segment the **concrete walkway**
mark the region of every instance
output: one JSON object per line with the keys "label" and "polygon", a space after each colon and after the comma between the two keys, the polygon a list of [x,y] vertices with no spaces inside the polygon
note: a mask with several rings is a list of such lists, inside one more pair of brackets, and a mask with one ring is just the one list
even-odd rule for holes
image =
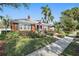
{"label": "concrete walkway", "polygon": [[67,46],[73,41],[73,38],[69,37],[66,37],[58,40],[54,43],[52,43],[48,45],[47,46],[37,50],[32,53],[27,55],[28,56],[57,56],[62,53]]}

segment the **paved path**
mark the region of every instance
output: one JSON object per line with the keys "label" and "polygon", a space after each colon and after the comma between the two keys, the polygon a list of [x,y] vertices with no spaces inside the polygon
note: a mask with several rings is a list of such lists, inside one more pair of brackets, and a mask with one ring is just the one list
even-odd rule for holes
{"label": "paved path", "polygon": [[66,37],[58,40],[54,43],[52,43],[48,45],[47,46],[37,50],[32,53],[27,55],[28,56],[57,56],[62,53],[67,46],[73,41],[73,38],[69,37]]}

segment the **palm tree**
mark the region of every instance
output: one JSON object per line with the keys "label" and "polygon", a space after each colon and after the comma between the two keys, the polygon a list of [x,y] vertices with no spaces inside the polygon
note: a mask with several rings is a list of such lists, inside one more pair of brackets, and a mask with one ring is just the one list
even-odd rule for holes
{"label": "palm tree", "polygon": [[54,17],[53,17],[50,9],[47,4],[45,7],[41,7],[42,11],[42,13],[44,16],[44,22],[48,23],[48,22],[53,20]]}
{"label": "palm tree", "polygon": [[48,20],[50,21],[53,21],[54,17],[53,17],[50,9],[48,16]]}

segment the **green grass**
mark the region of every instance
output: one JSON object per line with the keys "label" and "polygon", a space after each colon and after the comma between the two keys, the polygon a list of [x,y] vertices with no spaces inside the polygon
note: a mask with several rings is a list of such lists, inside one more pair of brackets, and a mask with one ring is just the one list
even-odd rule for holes
{"label": "green grass", "polygon": [[39,33],[31,33],[27,36],[23,36],[21,35],[17,32],[10,32],[6,34],[4,41],[6,42],[5,49],[5,55],[10,56],[23,56],[33,52],[34,51],[43,47],[51,43],[56,41],[56,39],[52,38],[54,37],[42,35]]}
{"label": "green grass", "polygon": [[68,56],[79,56],[79,51],[75,50],[78,48],[79,50],[79,43],[75,43],[77,42],[75,41],[71,43],[64,51],[61,55]]}
{"label": "green grass", "polygon": [[4,40],[6,38],[5,35],[6,34],[0,34],[0,40]]}

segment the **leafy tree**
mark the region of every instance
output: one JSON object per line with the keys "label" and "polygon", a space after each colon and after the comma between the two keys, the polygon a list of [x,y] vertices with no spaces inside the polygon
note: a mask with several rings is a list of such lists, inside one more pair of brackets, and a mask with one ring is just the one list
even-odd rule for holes
{"label": "leafy tree", "polygon": [[61,20],[61,24],[62,26],[64,31],[74,31],[76,29],[78,22],[71,17],[67,16],[62,16],[60,22]]}
{"label": "leafy tree", "polygon": [[[72,20],[77,20],[79,22],[79,7],[75,7],[70,9],[69,9],[62,12],[62,15],[68,16],[72,18],[74,19]],[[77,29],[79,29],[79,24],[77,25]]]}
{"label": "leafy tree", "polygon": [[51,10],[48,6],[47,4],[45,7],[41,7],[42,11],[42,13],[44,16],[43,21],[47,23],[50,21],[53,21],[54,16],[53,18],[51,11]]}
{"label": "leafy tree", "polygon": [[3,11],[3,7],[7,7],[10,6],[16,8],[20,8],[22,6],[26,7],[27,8],[28,8],[30,4],[26,3],[0,3],[0,11]]}
{"label": "leafy tree", "polygon": [[64,11],[63,13],[62,11],[62,14],[73,18],[75,20],[79,21],[79,8],[77,7],[75,7]]}

